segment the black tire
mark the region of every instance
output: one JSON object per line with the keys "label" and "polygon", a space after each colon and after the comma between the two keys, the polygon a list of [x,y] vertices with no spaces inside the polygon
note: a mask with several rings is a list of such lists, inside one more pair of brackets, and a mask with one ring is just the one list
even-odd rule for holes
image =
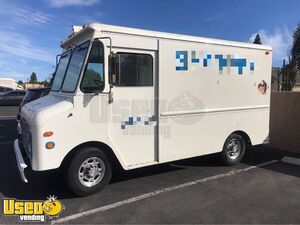
{"label": "black tire", "polygon": [[[71,191],[80,196],[87,196],[99,191],[107,185],[111,179],[112,173],[110,162],[102,150],[92,147],[87,148],[83,148],[77,151],[74,156],[70,159],[69,164],[66,168],[67,184]],[[85,178],[78,178],[81,177],[88,177],[94,175],[90,175],[89,171],[93,170],[95,172],[100,166],[102,169],[103,175],[99,176],[100,180],[95,184],[89,187],[83,184]],[[99,166],[91,166],[92,162]],[[83,168],[83,163],[85,162],[87,166]],[[87,184],[90,181],[86,181]],[[96,173],[95,177],[98,175]],[[93,177],[89,179],[94,179]],[[97,163],[98,158],[99,162]],[[81,175],[78,174],[81,172]],[[86,160],[90,159],[90,161]]]}
{"label": "black tire", "polygon": [[239,163],[242,159],[245,153],[246,149],[246,144],[244,139],[241,135],[237,134],[231,134],[226,140],[223,147],[223,151],[221,153],[222,159],[224,164],[227,165],[234,165]]}

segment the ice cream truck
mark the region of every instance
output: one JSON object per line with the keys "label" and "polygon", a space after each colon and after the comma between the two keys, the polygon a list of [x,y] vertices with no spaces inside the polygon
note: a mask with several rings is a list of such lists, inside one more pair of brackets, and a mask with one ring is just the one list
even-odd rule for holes
{"label": "ice cream truck", "polygon": [[21,138],[14,141],[14,148],[17,164],[23,181],[27,183],[26,170],[43,171],[61,168],[70,189],[75,193],[81,196],[89,195],[103,188],[110,180],[116,165],[120,165],[123,169],[129,170],[218,152],[226,165],[232,165],[240,162],[248,146],[261,144],[267,141],[269,130],[270,91],[271,77],[272,49],[264,45],[229,41],[101,24],[93,23],[83,26],[74,26],[72,34],[61,44],[62,52],[58,57],[54,81],[49,95],[29,103],[21,109]]}

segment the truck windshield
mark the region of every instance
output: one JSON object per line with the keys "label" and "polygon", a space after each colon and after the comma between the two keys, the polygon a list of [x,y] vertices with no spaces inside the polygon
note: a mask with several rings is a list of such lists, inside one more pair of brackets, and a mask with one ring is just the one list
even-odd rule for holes
{"label": "truck windshield", "polygon": [[59,91],[61,87],[63,92],[74,92],[76,87],[77,83],[84,61],[89,46],[89,42],[86,42],[82,44],[74,48],[75,49],[71,52],[67,53],[61,57],[56,73],[54,81],[52,87],[51,91]]}
{"label": "truck windshield", "polygon": [[60,88],[63,81],[63,77],[64,77],[69,60],[70,59],[71,51],[68,51],[60,57],[59,63],[57,67],[57,68],[51,90],[54,91],[59,91]]}

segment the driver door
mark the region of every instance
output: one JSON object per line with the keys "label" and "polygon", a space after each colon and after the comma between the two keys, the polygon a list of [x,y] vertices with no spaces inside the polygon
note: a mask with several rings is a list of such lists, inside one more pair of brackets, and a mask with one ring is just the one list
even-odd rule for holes
{"label": "driver door", "polygon": [[155,61],[156,63],[156,52],[152,51],[146,51],[115,49],[116,55],[116,77],[115,84],[111,90],[114,101],[110,104],[111,122],[109,125],[110,137],[115,147],[129,168],[137,167],[142,164],[151,164],[157,161],[156,131],[157,127],[157,118],[155,102],[156,94],[155,88],[156,72]]}

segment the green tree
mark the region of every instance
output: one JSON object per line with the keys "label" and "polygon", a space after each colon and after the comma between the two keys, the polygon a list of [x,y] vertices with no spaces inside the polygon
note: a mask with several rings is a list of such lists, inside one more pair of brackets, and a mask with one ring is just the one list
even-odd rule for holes
{"label": "green tree", "polygon": [[291,51],[291,57],[294,64],[296,64],[298,70],[300,70],[300,24],[298,24],[293,34],[293,39]]}
{"label": "green tree", "polygon": [[300,66],[300,25],[299,23],[294,31],[292,45],[290,53],[289,62],[287,65],[283,64],[283,66],[281,70],[282,78],[282,91],[291,91],[297,81],[296,79],[298,72],[299,74]]}
{"label": "green tree", "polygon": [[281,70],[282,76],[282,84],[281,91],[291,91],[295,84],[296,83],[297,69],[295,61],[291,59],[291,56],[289,59],[289,63],[285,65],[285,63],[284,62],[283,66]]}
{"label": "green tree", "polygon": [[41,85],[44,85],[44,87],[49,87],[50,84],[49,83],[45,77],[45,80],[40,82]]}
{"label": "green tree", "polygon": [[256,44],[262,44],[261,39],[259,34],[257,34],[253,43]]}
{"label": "green tree", "polygon": [[31,72],[33,73],[30,75],[29,83],[34,84],[38,83],[37,76],[35,72]]}

